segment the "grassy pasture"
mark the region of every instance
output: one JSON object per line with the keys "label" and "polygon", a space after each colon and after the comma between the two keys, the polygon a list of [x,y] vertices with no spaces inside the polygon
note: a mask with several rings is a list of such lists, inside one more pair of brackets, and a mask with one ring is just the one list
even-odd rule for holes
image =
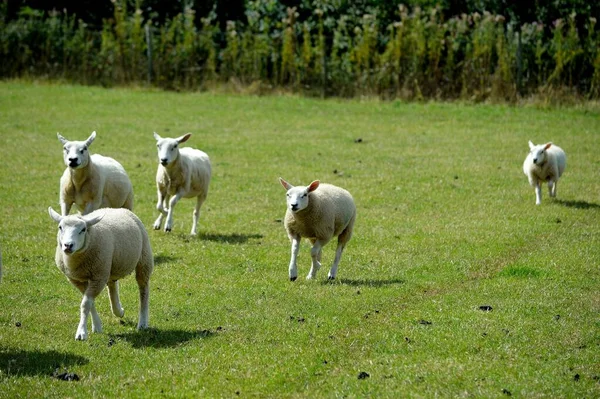
{"label": "grassy pasture", "polygon": [[[0,85],[0,237],[5,273],[0,288],[0,397],[509,397],[599,397],[600,389],[600,114],[578,109],[547,110],[485,105],[388,103],[305,99],[294,97],[255,97],[201,93],[185,94],[2,81]],[[90,152],[111,156],[123,163],[135,187],[135,211],[150,230],[156,217],[154,176],[157,164],[153,130],[166,137],[194,133],[188,144],[205,150],[214,164],[211,188],[200,218],[198,238],[189,237],[194,201],[182,200],[176,208],[174,232],[149,231],[157,266],[151,280],[150,331],[137,332],[137,287],[132,276],[121,282],[121,298],[126,311],[123,323],[111,314],[106,293],[95,302],[105,330],[80,343],[74,340],[81,297],[53,264],[56,229],[45,208],[51,205],[58,209],[59,178],[64,168],[57,131],[70,139],[83,140],[95,129],[98,134]],[[303,280],[310,267],[309,244],[304,241],[299,258],[299,279],[292,284],[287,278],[290,246],[281,221],[285,211],[285,194],[277,179],[280,175],[294,184],[308,184],[313,178],[343,186],[353,193],[359,211],[354,236],[347,247],[335,282],[325,280],[336,244],[324,247],[324,266],[315,282]],[[558,200],[550,200],[545,187],[541,206],[535,206],[535,195],[521,169],[529,138],[536,143],[554,141],[568,152],[567,171],[558,185]],[[51,375],[66,372],[78,374],[80,381],[61,381]]]}

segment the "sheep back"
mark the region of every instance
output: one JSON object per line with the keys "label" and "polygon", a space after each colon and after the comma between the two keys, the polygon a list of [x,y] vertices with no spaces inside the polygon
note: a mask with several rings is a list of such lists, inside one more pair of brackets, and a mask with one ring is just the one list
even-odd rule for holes
{"label": "sheep back", "polygon": [[288,235],[292,236],[297,234],[303,237],[328,241],[333,237],[341,234],[354,220],[356,213],[356,209],[354,201],[350,193],[346,190],[339,187],[328,184],[321,183],[317,189],[309,193],[309,203],[307,207],[301,211],[294,213],[288,208],[286,212],[284,224]]}
{"label": "sheep back", "polygon": [[[58,267],[69,279],[80,281],[100,280],[113,281],[129,275],[139,264],[143,265],[143,273],[151,274],[153,267],[153,257],[148,235],[143,224],[137,216],[127,209],[121,208],[104,208],[93,212],[88,216],[93,217],[104,213],[102,220],[87,229],[86,247],[72,254],[66,255],[57,244],[55,259]],[[78,217],[73,215],[69,217]]]}

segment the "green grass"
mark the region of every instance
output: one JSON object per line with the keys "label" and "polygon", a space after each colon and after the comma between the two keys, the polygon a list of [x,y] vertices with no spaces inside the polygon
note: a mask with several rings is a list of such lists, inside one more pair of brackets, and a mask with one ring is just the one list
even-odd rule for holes
{"label": "green grass", "polygon": [[[487,397],[596,397],[600,395],[600,114],[588,110],[519,108],[486,105],[381,103],[376,101],[324,101],[293,97],[257,97],[199,93],[185,94],[2,81],[0,85],[0,235],[5,275],[0,287],[0,397]],[[182,200],[176,208],[174,232],[149,231],[157,264],[151,280],[150,331],[137,332],[137,287],[132,276],[121,282],[124,322],[111,315],[105,292],[96,300],[105,331],[79,343],[74,340],[81,297],[54,265],[56,226],[45,210],[51,205],[58,209],[59,178],[64,168],[56,131],[71,139],[85,139],[94,129],[99,134],[90,151],[117,158],[127,170],[135,187],[135,211],[149,230],[156,216],[154,179],[157,161],[153,130],[166,137],[194,133],[188,144],[206,150],[213,162],[213,178],[196,239],[189,236],[194,201]],[[310,267],[309,244],[304,241],[299,258],[299,280],[291,284],[287,279],[290,245],[281,223],[285,210],[285,194],[277,179],[280,175],[294,184],[308,184],[313,178],[345,187],[354,195],[358,210],[355,233],[346,250],[335,282],[325,280],[336,247],[330,243],[323,251],[324,266],[315,282],[303,280]],[[550,200],[545,188],[542,205],[535,207],[535,195],[521,169],[529,138],[537,143],[553,140],[567,151],[568,167],[558,186],[558,200]],[[51,376],[56,371],[77,373],[79,381],[61,381]]]}

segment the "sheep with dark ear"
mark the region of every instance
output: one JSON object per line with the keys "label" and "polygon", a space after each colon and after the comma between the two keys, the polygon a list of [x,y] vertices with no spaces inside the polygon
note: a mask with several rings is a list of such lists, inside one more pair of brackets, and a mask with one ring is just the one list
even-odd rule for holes
{"label": "sheep with dark ear", "polygon": [[284,221],[284,225],[292,244],[291,257],[289,268],[289,277],[291,281],[295,281],[297,277],[297,265],[296,261],[302,236],[308,238],[313,245],[311,250],[312,266],[306,279],[314,279],[321,264],[322,247],[328,243],[333,237],[338,237],[338,243],[335,258],[328,275],[328,279],[335,279],[343,250],[351,237],[356,216],[356,209],[354,201],[350,193],[344,189],[328,184],[322,184],[317,180],[306,186],[295,187],[280,177],[280,182],[287,191],[287,208]]}
{"label": "sheep with dark ear", "polygon": [[530,150],[523,164],[523,169],[524,173],[528,178],[530,185],[535,188],[536,198],[536,205],[540,205],[542,197],[541,184],[547,181],[550,197],[556,197],[557,188],[557,182],[564,172],[566,165],[566,153],[559,147],[550,142],[542,145],[536,145],[529,141],[529,146]]}
{"label": "sheep with dark ear", "polygon": [[105,208],[86,215],[75,215],[61,216],[51,208],[47,208],[51,218],[58,224],[57,243],[55,258],[56,265],[65,275],[71,283],[81,291],[83,297],[80,308],[80,321],[75,336],[75,340],[84,340],[88,338],[87,321],[90,312],[92,317],[92,332],[102,332],[102,324],[95,307],[95,300],[106,285],[108,287],[111,309],[115,316],[123,318],[124,312],[120,302],[118,281],[131,273],[135,270],[135,276],[139,289],[140,301],[138,329],[148,328],[149,308],[149,281],[153,268],[153,256],[147,232],[139,218],[129,210],[122,208]]}

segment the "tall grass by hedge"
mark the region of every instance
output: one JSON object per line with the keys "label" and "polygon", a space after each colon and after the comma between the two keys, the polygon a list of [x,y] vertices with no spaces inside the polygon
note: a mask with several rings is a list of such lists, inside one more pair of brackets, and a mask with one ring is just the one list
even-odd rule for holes
{"label": "tall grass by hedge", "polygon": [[582,33],[577,28],[574,15],[546,26],[539,23],[517,25],[507,22],[503,16],[486,13],[454,16],[446,21],[438,9],[424,10],[399,6],[397,22],[381,27],[376,15],[365,14],[360,19],[345,15],[335,18],[330,8],[317,9],[303,21],[295,8],[284,9],[278,1],[248,1],[246,24],[231,20],[222,31],[218,26],[214,12],[203,18],[201,26],[194,25],[194,10],[190,8],[159,26],[145,19],[140,9],[128,10],[123,2],[115,2],[114,18],[104,21],[103,27],[91,27],[62,12],[45,13],[24,8],[18,20],[6,22],[3,6],[0,30],[0,77],[39,76],[64,79],[89,84],[117,85],[124,84],[150,84],[169,89],[193,90],[224,82],[265,89],[279,87],[294,91],[322,95],[354,96],[365,95],[407,99],[452,99],[513,101],[520,96],[541,93],[551,97],[559,93],[592,99],[600,98],[600,35],[594,18],[589,18]]}

